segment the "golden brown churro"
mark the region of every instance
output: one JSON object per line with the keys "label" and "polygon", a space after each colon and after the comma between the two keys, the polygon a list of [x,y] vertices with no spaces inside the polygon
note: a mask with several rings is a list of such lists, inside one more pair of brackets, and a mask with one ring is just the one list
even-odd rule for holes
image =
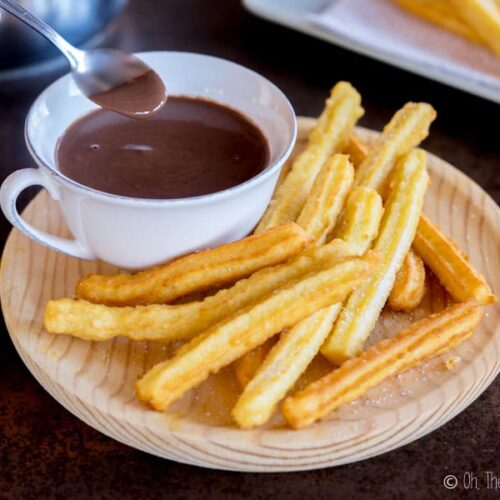
{"label": "golden brown churro", "polygon": [[343,153],[348,155],[351,162],[356,168],[360,165],[365,158],[368,152],[368,148],[366,144],[362,141],[359,138],[356,134],[352,134],[347,145],[343,151]]}
{"label": "golden brown churro", "polygon": [[385,127],[382,134],[374,141],[365,159],[356,171],[355,184],[375,189],[384,195],[388,182],[390,174],[397,159],[407,153],[427,137],[430,125],[436,116],[436,112],[428,103],[408,103],[399,110]]}
{"label": "golden brown churro", "polygon": [[[234,418],[241,427],[248,428],[262,424],[269,419],[279,402],[291,388],[315,356],[329,333],[341,309],[341,304],[337,303],[320,310],[311,316],[302,320],[288,330],[282,333],[278,341],[263,361],[262,366],[258,365],[259,359],[245,360],[248,355],[241,358],[247,366],[252,362],[251,366],[256,376],[247,384],[233,411]],[[345,239],[344,241],[360,255],[366,253],[377,234],[383,211],[381,198],[376,191],[365,188],[355,188],[348,199],[337,236],[342,235]],[[251,371],[247,369],[246,374],[250,375]]]}
{"label": "golden brown churro", "polygon": [[414,242],[414,247],[427,265],[434,273],[447,290],[457,301],[464,302],[474,299],[478,304],[485,305],[493,303],[496,298],[483,277],[471,264],[468,258],[453,241],[444,234],[437,225],[433,224],[426,216],[421,216]]}
{"label": "golden brown churro", "polygon": [[372,248],[383,255],[383,263],[371,279],[352,294],[347,301],[342,310],[331,334],[325,342],[321,350],[333,363],[341,363],[346,359],[355,355],[361,350],[366,339],[372,329],[393,286],[396,274],[411,246],[419,219],[428,182],[425,154],[422,150],[413,150],[401,159],[395,170],[394,186],[385,206],[385,212],[382,218],[379,235]]}
{"label": "golden brown churro", "polygon": [[372,252],[362,258],[356,257],[348,259],[323,271],[306,276],[287,287],[278,290],[261,301],[253,305],[206,331],[181,348],[174,357],[157,365],[147,372],[137,383],[136,387],[139,398],[150,403],[156,410],[163,411],[167,405],[180,397],[187,391],[207,378],[210,373],[216,372],[283,329],[289,327],[318,310],[342,299],[365,280],[379,262],[379,257]]}
{"label": "golden brown churro", "polygon": [[325,108],[316,125],[310,134],[306,148],[295,160],[290,171],[276,190],[274,197],[256,229],[256,233],[287,222],[295,221],[303,207],[316,176],[325,162],[331,155],[344,149],[353,130],[355,124],[363,112],[360,95],[349,83],[339,82],[333,88]]}
{"label": "golden brown churro", "polygon": [[318,245],[325,243],[327,235],[334,226],[341,211],[354,179],[354,169],[347,155],[336,154],[324,164],[316,178],[306,202],[296,222],[308,235]]}
{"label": "golden brown churro", "polygon": [[289,424],[294,428],[300,428],[311,424],[340,406],[360,397],[371,388],[387,379],[404,371],[459,344],[469,337],[481,320],[483,313],[480,307],[470,303],[453,305],[448,309],[419,321],[399,333],[394,337],[382,341],[346,362],[339,368],[310,385],[303,390],[286,399],[283,405],[283,413]]}
{"label": "golden brown churro", "polygon": [[242,388],[244,388],[253,378],[264,361],[273,346],[276,342],[276,337],[272,337],[272,338],[245,354],[234,363],[234,368],[235,374]]}
{"label": "golden brown churro", "polygon": [[378,234],[380,222],[384,211],[381,197],[375,190],[362,187],[356,187],[351,192],[348,198],[345,209],[336,228],[333,233],[334,237],[342,240],[347,243],[361,255],[365,253]]}
{"label": "golden brown churro", "polygon": [[420,257],[411,249],[405,258],[401,267],[397,273],[394,285],[389,297],[388,302],[391,309],[399,311],[404,311],[408,312],[414,310],[420,303],[425,292],[426,275],[424,263]]}
{"label": "golden brown churro", "polygon": [[465,21],[484,41],[493,51],[498,56],[500,56],[500,7],[495,0],[449,0],[451,4]]}
{"label": "golden brown churro", "polygon": [[475,43],[484,44],[484,40],[480,38],[477,34],[463,19],[454,7],[450,4],[450,0],[395,0],[398,5],[409,12],[436,25],[461,36]]}
{"label": "golden brown churro", "polygon": [[257,271],[249,278],[239,281],[234,285],[200,301],[177,305],[154,305],[130,307],[113,307],[90,303],[85,301],[68,299],[52,300],[48,302],[45,312],[45,327],[50,333],[71,335],[89,340],[106,340],[116,336],[123,335],[135,340],[152,340],[165,341],[191,338],[242,309],[272,293],[289,282],[314,271],[319,271],[357,253],[341,240],[335,240],[326,245],[307,249],[297,256],[284,263]]}
{"label": "golden brown churro", "polygon": [[317,353],[321,345],[328,334],[341,308],[341,304],[338,303],[320,310],[299,322],[290,329],[282,333],[279,340],[272,348],[255,375],[245,387],[232,412],[233,417],[239,426],[243,428],[251,428],[263,424],[271,417],[281,400],[295,383]]}
{"label": "golden brown churro", "polygon": [[277,264],[298,253],[306,247],[308,239],[303,230],[292,222],[269,230],[258,235],[253,235],[233,243],[223,245],[213,249],[187,255],[164,265],[156,267],[131,275],[122,274],[109,276],[105,275],[92,275],[80,281],[77,286],[77,297],[90,302],[116,306],[158,304],[169,302],[194,292],[233,282],[250,275],[259,269]]}

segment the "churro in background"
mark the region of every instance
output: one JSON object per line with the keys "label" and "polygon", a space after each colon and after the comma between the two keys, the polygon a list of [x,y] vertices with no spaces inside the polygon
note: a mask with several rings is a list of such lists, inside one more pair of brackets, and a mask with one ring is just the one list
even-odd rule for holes
{"label": "churro in background", "polygon": [[500,5],[497,0],[395,0],[395,3],[409,13],[465,38],[471,42],[489,47],[493,53],[500,57]]}
{"label": "churro in background", "polygon": [[477,35],[473,28],[471,28],[454,7],[449,0],[395,0],[395,3],[413,15],[417,16],[438,26],[463,37],[474,43],[484,44],[483,39]]}

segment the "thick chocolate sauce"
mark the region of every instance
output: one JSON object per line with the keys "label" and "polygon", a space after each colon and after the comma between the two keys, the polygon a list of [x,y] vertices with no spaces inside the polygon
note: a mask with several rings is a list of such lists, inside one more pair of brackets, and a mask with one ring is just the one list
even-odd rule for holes
{"label": "thick chocolate sauce", "polygon": [[239,112],[208,100],[184,97],[169,97],[168,103],[146,121],[137,121],[107,110],[97,110],[81,118],[70,126],[60,140],[56,153],[57,165],[63,174],[79,183],[104,192],[138,198],[161,199],[183,198],[217,192],[237,185],[255,176],[267,166],[269,159],[268,144],[261,131]]}
{"label": "thick chocolate sauce", "polygon": [[166,103],[167,97],[165,87],[162,81],[156,72],[151,70],[127,81],[125,84],[117,86],[108,91],[90,96],[90,99],[102,107],[125,115],[131,118],[141,120],[150,118],[155,113]]}

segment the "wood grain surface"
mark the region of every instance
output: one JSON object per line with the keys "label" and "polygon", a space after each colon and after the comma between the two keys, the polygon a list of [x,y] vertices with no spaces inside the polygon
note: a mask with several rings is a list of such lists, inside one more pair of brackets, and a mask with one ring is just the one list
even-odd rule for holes
{"label": "wood grain surface", "polygon": [[[153,454],[181,462],[219,469],[269,472],[314,469],[352,462],[389,451],[412,441],[442,425],[474,401],[496,376],[500,368],[500,305],[489,306],[484,320],[471,339],[453,351],[442,355],[373,389],[363,398],[340,408],[323,421],[300,431],[288,430],[279,414],[266,427],[250,431],[239,430],[232,424],[229,413],[239,389],[230,367],[213,376],[163,413],[154,412],[136,400],[133,386],[136,379],[150,366],[168,356],[176,346],[149,342],[132,342],[122,338],[100,343],[83,341],[71,337],[50,335],[43,328],[43,309],[48,299],[74,295],[74,287],[80,277],[92,272],[111,272],[114,268],[99,262],[85,262],[58,254],[36,244],[13,229],[5,247],[0,274],[0,292],[5,320],[16,349],[32,373],[47,391],[71,412],[103,433],[129,445]],[[426,199],[425,212],[458,242],[485,276],[495,292],[500,294],[500,209],[476,184],[444,161],[429,154],[429,164],[432,182]],[[56,205],[44,191],[33,200],[23,215],[37,227],[58,235],[69,235]],[[369,342],[391,335],[414,320],[428,314],[436,303],[430,292],[418,310],[409,315],[384,311]],[[298,383],[300,385],[323,374],[331,367],[319,356]],[[300,118],[299,150],[314,120]],[[366,140],[374,138],[374,133],[360,128],[359,135]],[[458,356],[459,361],[449,370],[445,362],[453,356]]]}

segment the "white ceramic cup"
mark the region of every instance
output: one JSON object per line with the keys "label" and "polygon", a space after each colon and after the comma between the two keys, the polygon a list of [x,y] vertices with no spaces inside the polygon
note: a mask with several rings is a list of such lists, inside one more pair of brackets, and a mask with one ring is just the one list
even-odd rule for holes
{"label": "white ceramic cup", "polygon": [[[277,87],[258,74],[237,64],[209,56],[190,53],[162,52],[150,52],[137,55],[158,72],[166,84],[169,95],[203,96],[241,111],[261,129],[268,141],[270,150],[270,164],[265,170],[246,182],[226,190],[211,194],[182,199],[164,200],[139,199],[104,193],[80,184],[63,175],[55,164],[55,151],[58,140],[75,120],[97,107],[81,94],[68,74],[52,84],[37,98],[28,115],[25,130],[27,146],[39,168],[29,168],[14,172],[4,182],[0,191],[1,208],[8,220],[28,237],[54,250],[83,259],[101,259],[123,268],[138,269],[157,264],[186,253],[236,240],[249,233],[262,215],[271,197],[281,169],[292,150],[296,137],[296,119],[289,101]],[[56,201],[75,240],[57,237],[37,229],[25,221],[16,209],[16,199],[23,190],[32,185],[41,185]]]}

